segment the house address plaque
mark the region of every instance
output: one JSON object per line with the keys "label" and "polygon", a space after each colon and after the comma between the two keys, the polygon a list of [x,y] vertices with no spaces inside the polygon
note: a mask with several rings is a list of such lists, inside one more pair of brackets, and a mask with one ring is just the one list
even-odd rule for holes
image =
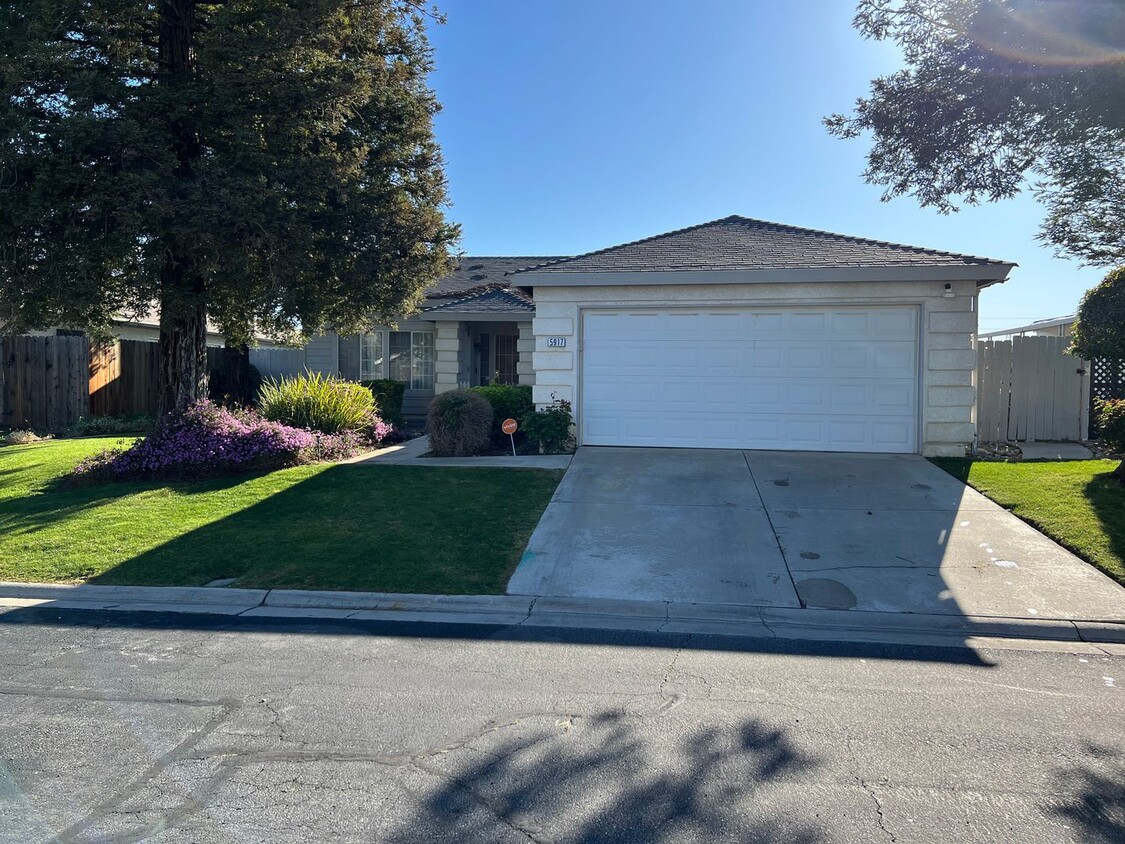
{"label": "house address plaque", "polygon": [[550,337],[547,344],[549,348],[565,348],[567,343],[567,338],[563,337]]}

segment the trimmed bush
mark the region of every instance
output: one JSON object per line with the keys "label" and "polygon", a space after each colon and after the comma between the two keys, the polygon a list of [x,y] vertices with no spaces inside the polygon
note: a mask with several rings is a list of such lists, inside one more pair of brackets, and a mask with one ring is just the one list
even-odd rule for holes
{"label": "trimmed bush", "polygon": [[377,411],[382,418],[396,427],[405,427],[405,421],[402,414],[403,399],[406,386],[404,382],[387,379],[360,382],[371,391],[376,401]]}
{"label": "trimmed bush", "polygon": [[360,384],[321,374],[307,373],[277,381],[271,379],[263,384],[259,393],[259,408],[266,419],[295,427],[313,430],[328,434],[369,430],[378,420],[375,400],[371,390]]}
{"label": "trimmed bush", "polygon": [[[1097,400],[1095,404],[1096,420],[1100,430],[1100,438],[1112,449],[1117,452],[1125,452],[1125,399]],[[1125,461],[1121,461],[1114,473],[1118,477],[1125,483]]]}
{"label": "trimmed bush", "polygon": [[573,450],[573,438],[571,432],[573,421],[570,402],[557,399],[546,408],[528,415],[524,422],[527,435],[533,442],[537,441],[542,451],[548,454],[566,453]]}
{"label": "trimmed bush", "polygon": [[515,436],[518,443],[523,437],[523,420],[535,411],[531,387],[527,385],[491,385],[472,388],[469,391],[485,398],[489,403],[493,411],[492,432],[492,441],[494,445],[507,446],[509,442],[508,436],[499,428],[506,418],[513,418],[520,424],[520,429]]}
{"label": "trimmed bush", "polygon": [[50,439],[49,435],[45,437],[40,437],[30,430],[17,429],[9,432],[1,439],[4,444],[17,445],[29,444],[39,442],[45,439]]}
{"label": "trimmed bush", "polygon": [[430,403],[427,415],[427,432],[432,450],[436,456],[466,456],[486,453],[491,447],[492,408],[485,398],[466,389],[460,389],[437,395]]}
{"label": "trimmed bush", "polygon": [[150,431],[154,428],[155,419],[150,415],[120,415],[100,417],[81,417],[67,429],[66,436],[71,437],[96,436],[108,436],[122,434],[142,434]]}

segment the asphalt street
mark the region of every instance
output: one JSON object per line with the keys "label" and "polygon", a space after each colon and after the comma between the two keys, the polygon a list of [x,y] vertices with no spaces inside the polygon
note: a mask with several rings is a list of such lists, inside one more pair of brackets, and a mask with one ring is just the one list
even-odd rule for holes
{"label": "asphalt street", "polygon": [[295,621],[28,609],[0,618],[0,840],[110,842],[682,842],[1125,842],[1125,658],[1092,653],[996,651],[718,639],[697,636],[451,625]]}

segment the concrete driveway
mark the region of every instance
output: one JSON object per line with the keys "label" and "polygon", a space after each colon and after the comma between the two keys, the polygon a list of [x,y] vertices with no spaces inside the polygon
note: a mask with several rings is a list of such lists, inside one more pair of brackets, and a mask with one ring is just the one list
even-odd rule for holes
{"label": "concrete driveway", "polygon": [[604,447],[580,449],[535,531],[507,590],[515,594],[898,612],[1125,621],[1125,590],[1014,516],[918,456]]}

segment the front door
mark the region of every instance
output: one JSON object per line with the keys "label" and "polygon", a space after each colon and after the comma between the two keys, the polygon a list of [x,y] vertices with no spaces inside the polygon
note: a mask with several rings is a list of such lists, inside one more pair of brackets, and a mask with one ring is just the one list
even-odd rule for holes
{"label": "front door", "polygon": [[503,384],[517,384],[517,335],[496,335],[495,340],[495,359],[496,383]]}

